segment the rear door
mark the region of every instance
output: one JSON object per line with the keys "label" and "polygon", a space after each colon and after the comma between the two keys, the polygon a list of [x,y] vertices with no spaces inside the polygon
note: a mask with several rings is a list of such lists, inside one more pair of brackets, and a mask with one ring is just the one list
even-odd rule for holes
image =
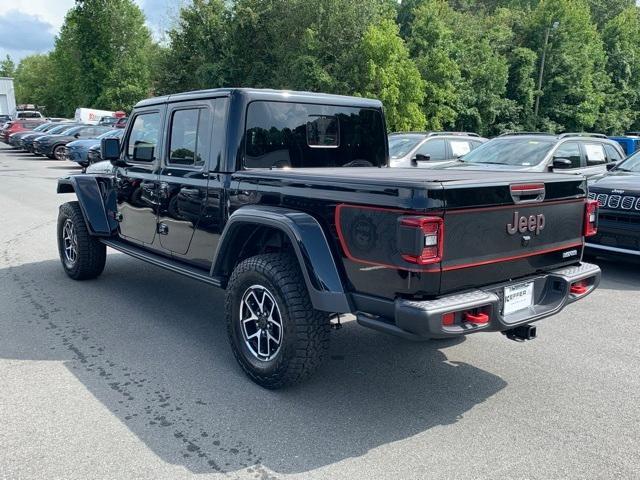
{"label": "rear door", "polygon": [[166,147],[163,153],[162,167],[160,171],[158,190],[159,205],[157,230],[160,237],[160,243],[163,249],[172,254],[185,255],[189,249],[192,238],[197,227],[207,198],[208,164],[211,148],[214,107],[214,99],[182,102],[168,106],[165,129],[166,135]]}

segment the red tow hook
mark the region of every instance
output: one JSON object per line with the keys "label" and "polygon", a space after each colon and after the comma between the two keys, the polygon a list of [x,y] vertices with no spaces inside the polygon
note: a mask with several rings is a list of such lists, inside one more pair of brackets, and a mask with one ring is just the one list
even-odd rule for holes
{"label": "red tow hook", "polygon": [[489,323],[489,317],[487,314],[480,312],[476,314],[474,314],[470,312],[465,312],[464,314],[464,318],[466,322],[468,322],[476,324],[485,324]]}
{"label": "red tow hook", "polygon": [[590,287],[585,283],[581,281],[575,283],[571,285],[570,289],[570,293],[576,295],[582,295],[586,293]]}

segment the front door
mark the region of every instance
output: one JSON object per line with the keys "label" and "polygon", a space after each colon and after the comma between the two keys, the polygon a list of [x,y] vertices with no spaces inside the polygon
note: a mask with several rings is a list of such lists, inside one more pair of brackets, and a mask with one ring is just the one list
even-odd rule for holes
{"label": "front door", "polygon": [[123,156],[126,166],[118,167],[116,173],[116,179],[118,210],[116,214],[119,225],[119,232],[121,236],[129,240],[147,245],[153,244],[157,229],[158,196],[157,189],[157,183],[159,171],[159,152],[161,152],[161,131],[164,107],[163,108],[138,110],[133,118],[123,141]]}
{"label": "front door", "polygon": [[197,228],[207,199],[208,161],[211,151],[214,100],[202,100],[191,102],[181,102],[168,107],[166,119],[166,146],[164,152],[158,187],[158,223],[157,230],[162,248],[172,254],[184,255],[188,252],[194,233]]}

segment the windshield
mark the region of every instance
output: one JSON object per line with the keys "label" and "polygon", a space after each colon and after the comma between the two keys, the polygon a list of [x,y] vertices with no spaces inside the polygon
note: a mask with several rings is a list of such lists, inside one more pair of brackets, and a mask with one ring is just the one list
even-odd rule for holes
{"label": "windshield", "polygon": [[46,131],[50,124],[43,124],[33,129],[34,132]]}
{"label": "windshield", "polygon": [[616,170],[631,172],[640,173],[640,150],[630,156],[626,159],[621,162],[615,169]]}
{"label": "windshield", "polygon": [[423,136],[413,135],[391,135],[389,138],[389,148],[390,158],[395,159],[403,157],[406,155],[425,138]]}
{"label": "windshield", "polygon": [[488,164],[496,164],[520,166],[534,166],[540,163],[553,147],[556,143],[556,138],[511,138],[498,138],[491,140],[465,155],[460,160],[465,163]]}
{"label": "windshield", "polygon": [[57,134],[65,132],[70,129],[75,128],[75,125],[61,125],[54,128],[53,128],[46,133],[51,134]]}
{"label": "windshield", "polygon": [[110,138],[116,137],[120,132],[119,130],[109,130],[96,137],[97,139]]}

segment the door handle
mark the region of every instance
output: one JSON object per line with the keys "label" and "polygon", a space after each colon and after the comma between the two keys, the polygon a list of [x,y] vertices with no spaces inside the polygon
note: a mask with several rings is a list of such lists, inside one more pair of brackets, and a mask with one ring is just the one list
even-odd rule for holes
{"label": "door handle", "polygon": [[161,223],[157,224],[157,233],[161,235],[167,235],[169,232],[169,226],[164,223]]}
{"label": "door handle", "polygon": [[200,191],[199,189],[195,188],[183,188],[180,190],[182,194],[189,195],[199,195]]}

